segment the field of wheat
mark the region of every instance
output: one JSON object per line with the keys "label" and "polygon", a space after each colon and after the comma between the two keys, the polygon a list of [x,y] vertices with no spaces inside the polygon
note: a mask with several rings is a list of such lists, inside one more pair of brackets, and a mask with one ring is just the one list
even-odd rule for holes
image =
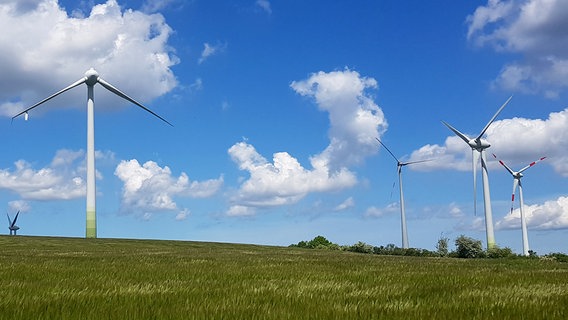
{"label": "field of wheat", "polygon": [[539,259],[470,259],[378,256],[348,252],[234,244],[170,241],[31,237],[0,236],[0,319],[379,319],[565,319],[568,314],[568,263]]}

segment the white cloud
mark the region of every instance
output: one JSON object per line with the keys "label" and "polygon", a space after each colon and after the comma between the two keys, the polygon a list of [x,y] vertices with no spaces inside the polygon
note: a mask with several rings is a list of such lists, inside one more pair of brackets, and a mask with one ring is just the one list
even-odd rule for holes
{"label": "white cloud", "polygon": [[[542,204],[528,205],[525,204],[524,210],[528,229],[543,230],[564,229],[568,228],[568,197],[562,196],[554,200],[547,201]],[[517,208],[496,223],[496,229],[520,229],[520,210]]]}
{"label": "white cloud", "polygon": [[336,191],[354,186],[357,182],[357,177],[348,167],[360,163],[367,157],[376,153],[378,148],[375,138],[379,137],[386,129],[387,124],[381,109],[373,102],[373,97],[366,93],[366,89],[378,87],[375,79],[360,76],[356,71],[347,70],[327,73],[321,72],[312,75],[306,80],[292,82],[291,87],[300,95],[314,98],[320,110],[328,112],[330,121],[329,138],[331,144],[322,152],[310,157],[311,168],[306,168],[295,158],[286,152],[275,153],[271,162],[258,153],[254,147],[246,142],[238,142],[227,151],[240,170],[248,171],[250,177],[244,181],[231,199],[233,205],[226,214],[235,216],[252,215],[256,212],[253,208],[294,204],[310,193]]}
{"label": "white cloud", "polygon": [[148,13],[152,13],[157,12],[175,4],[176,4],[181,1],[179,0],[145,0],[142,5],[141,11]]}
{"label": "white cloud", "polygon": [[257,6],[267,13],[270,14],[272,13],[271,5],[269,1],[267,0],[257,0],[256,3]]}
{"label": "white cloud", "polygon": [[31,208],[28,202],[23,200],[14,200],[16,201],[12,201],[8,202],[9,210],[11,212],[15,212],[19,211],[22,212],[26,212],[30,211]]}
{"label": "white cloud", "polygon": [[[294,158],[285,152],[281,152],[273,154],[273,163],[269,163],[266,159],[257,152],[253,146],[245,142],[241,142],[232,146],[228,151],[232,159],[241,169],[249,172],[250,178],[244,182],[232,200],[239,206],[258,207],[277,206],[295,203],[311,192],[323,192],[337,190],[353,186],[356,182],[356,176],[345,168],[335,172],[330,172],[326,165],[312,161],[312,170],[306,169]],[[230,209],[229,213],[242,215],[243,208]]]}
{"label": "white cloud", "polygon": [[568,48],[566,44],[568,40],[568,2],[561,0],[543,0],[509,1],[489,0],[486,6],[478,7],[472,15],[468,16],[467,21],[469,25],[468,38],[478,46],[492,46],[496,51],[519,53],[523,60],[506,64],[494,84],[509,91],[514,90],[529,93],[541,93],[549,97],[556,97],[560,92],[568,87]]}
{"label": "white cloud", "polygon": [[372,206],[367,209],[364,214],[365,217],[370,218],[376,218],[381,217],[387,214],[390,214],[395,213],[400,211],[400,207],[398,203],[399,202],[393,202],[383,208],[375,207],[377,206]]}
{"label": "white cloud", "polygon": [[186,220],[189,216],[191,213],[188,209],[184,209],[180,211],[176,214],[175,220],[180,221]]}
{"label": "white cloud", "polygon": [[224,51],[227,47],[226,43],[219,43],[215,45],[212,45],[208,43],[204,43],[204,48],[198,61],[199,64],[203,63],[205,60],[212,56],[220,53]]}
{"label": "white cloud", "polygon": [[115,174],[124,184],[122,190],[122,207],[124,211],[129,212],[137,210],[141,210],[147,213],[169,210],[168,211],[179,209],[173,197],[181,197],[204,198],[213,196],[219,190],[223,183],[223,178],[213,179],[200,182],[198,181],[190,181],[186,173],[182,172],[179,177],[173,177],[170,169],[166,166],[162,168],[152,161],[148,161],[142,165],[135,159],[127,161],[121,161],[116,168]]}
{"label": "white cloud", "polygon": [[86,192],[84,157],[84,151],[59,150],[49,166],[41,169],[34,169],[31,164],[24,160],[19,160],[14,163],[15,169],[0,169],[0,188],[12,191],[16,193],[22,198],[26,200],[64,200],[73,199],[85,196]]}
{"label": "white cloud", "polygon": [[[493,160],[491,153],[495,153],[511,167],[523,166],[544,156],[548,157],[546,163],[553,166],[556,172],[568,178],[568,108],[559,112],[550,113],[547,119],[537,119],[515,118],[495,121],[486,132],[486,139],[492,144],[487,154],[489,165],[498,166],[497,162]],[[430,158],[436,161],[426,162],[412,169],[427,170],[452,169],[464,171],[471,170],[471,148],[456,136],[450,136],[446,140],[444,145],[426,145],[411,153],[411,161]],[[520,143],[531,148],[520,148]]]}
{"label": "white cloud", "polygon": [[355,202],[353,198],[354,197],[349,197],[343,202],[334,208],[334,211],[342,211],[351,208],[355,206]]}
{"label": "white cloud", "polygon": [[229,208],[229,209],[226,214],[227,216],[234,217],[240,217],[251,216],[255,215],[256,211],[256,209],[255,208],[239,205],[234,205]]}
{"label": "white cloud", "polygon": [[357,71],[346,70],[326,73],[321,71],[312,75],[306,80],[292,82],[291,87],[300,95],[314,98],[320,110],[328,112],[330,124],[328,135],[330,140],[329,146],[321,153],[315,156],[313,162],[320,162],[332,170],[360,163],[367,157],[376,153],[378,149],[376,140],[386,131],[387,123],[382,111],[366,91],[377,87],[377,82],[374,78],[361,77]]}
{"label": "white cloud", "polygon": [[[84,72],[91,67],[95,67],[102,77],[139,101],[145,102],[171,91],[178,84],[170,68],[178,62],[167,42],[172,31],[161,14],[147,14],[130,9],[122,11],[116,0],[111,0],[94,6],[87,17],[81,17],[76,12],[72,17],[54,0],[40,0],[26,3],[16,0],[0,1],[0,27],[3,31],[0,40],[0,103],[1,115],[9,116],[81,78]],[[85,91],[76,89],[56,98],[59,106],[83,106]],[[97,104],[109,108],[124,103],[118,98],[111,95],[97,95]]]}

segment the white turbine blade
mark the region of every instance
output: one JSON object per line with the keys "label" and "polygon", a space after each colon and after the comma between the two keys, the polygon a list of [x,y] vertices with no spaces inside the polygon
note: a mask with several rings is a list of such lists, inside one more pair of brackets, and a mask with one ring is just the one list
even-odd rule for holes
{"label": "white turbine blade", "polygon": [[173,127],[173,125],[169,122],[157,114],[133,99],[128,96],[110,84],[99,77],[98,80],[99,83],[108,90],[115,94],[132,103],[138,106],[168,124]]}
{"label": "white turbine blade", "polygon": [[470,138],[465,135],[453,127],[449,124],[444,121],[441,122],[452,131],[465,142],[469,144]]}
{"label": "white turbine blade", "polygon": [[407,162],[401,163],[401,166],[404,166],[414,164],[420,163],[433,161],[433,159],[428,159],[424,160],[420,160]]}
{"label": "white turbine blade", "polygon": [[398,164],[399,162],[398,158],[390,151],[390,150],[382,141],[377,138],[376,139],[388,152],[397,162]]}
{"label": "white turbine blade", "polygon": [[514,208],[515,195],[517,187],[520,183],[520,179],[514,178],[513,183],[513,187],[511,201],[511,208],[510,212],[512,213]]}
{"label": "white turbine blade", "polygon": [[7,214],[7,218],[9,222],[9,226],[13,225],[12,224],[12,222],[10,218],[8,212]]}
{"label": "white turbine blade", "polygon": [[496,155],[494,154],[493,153],[494,158],[498,160],[498,161],[511,175],[515,176],[515,172],[502,161],[503,160],[498,159]]}
{"label": "white turbine blade", "polygon": [[538,159],[539,160],[534,161],[520,170],[519,169],[519,173],[521,173],[527,169],[533,166],[537,163],[545,159],[546,159],[546,157],[542,157]]}
{"label": "white turbine blade", "polygon": [[476,215],[476,205],[477,201],[476,199],[477,195],[476,186],[476,182],[477,172],[476,174],[477,168],[477,164],[479,161],[480,156],[480,152],[476,151],[477,150],[472,149],[472,162],[473,182],[473,188],[474,208],[474,215]]}
{"label": "white turbine blade", "polygon": [[71,89],[84,83],[85,83],[86,79],[87,78],[82,78],[74,83],[50,96],[44,99],[30,107],[24,110],[12,117],[12,120],[17,117],[23,114],[26,114],[26,121],[27,119],[27,113],[31,110],[53,98]]}
{"label": "white turbine blade", "polygon": [[496,118],[499,114],[510,101],[511,100],[513,96],[511,96],[498,110],[480,133],[475,140],[478,141],[479,141],[491,124]]}

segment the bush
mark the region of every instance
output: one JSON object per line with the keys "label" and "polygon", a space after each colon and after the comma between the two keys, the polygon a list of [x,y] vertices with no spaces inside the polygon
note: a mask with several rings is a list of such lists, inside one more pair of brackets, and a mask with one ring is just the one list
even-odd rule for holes
{"label": "bush", "polygon": [[348,251],[362,253],[373,253],[374,249],[372,246],[360,241],[359,242],[353,245],[348,248]]}
{"label": "bush", "polygon": [[322,236],[316,236],[315,238],[309,241],[301,241],[297,244],[293,244],[288,247],[292,247],[307,248],[312,249],[319,249],[336,250],[340,250],[340,246],[336,244],[331,242],[324,237]]}
{"label": "bush", "polygon": [[481,241],[473,239],[464,235],[460,235],[455,241],[456,250],[456,254],[458,258],[479,258],[484,256],[484,252],[482,248],[482,244]]}
{"label": "bush", "polygon": [[487,257],[490,258],[508,258],[515,257],[515,255],[510,248],[506,247],[504,248],[500,248],[496,246],[487,250]]}
{"label": "bush", "polygon": [[555,260],[559,262],[568,262],[568,255],[561,253],[552,253],[545,256],[545,257],[549,258],[553,258]]}

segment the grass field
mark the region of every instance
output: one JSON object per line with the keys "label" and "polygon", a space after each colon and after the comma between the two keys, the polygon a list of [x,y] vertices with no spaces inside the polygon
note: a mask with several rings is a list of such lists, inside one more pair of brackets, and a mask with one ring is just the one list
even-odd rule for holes
{"label": "grass field", "polygon": [[534,259],[467,259],[403,257],[383,256],[336,251],[198,242],[0,236],[0,318],[5,319],[397,319],[566,319],[568,315],[568,263]]}

